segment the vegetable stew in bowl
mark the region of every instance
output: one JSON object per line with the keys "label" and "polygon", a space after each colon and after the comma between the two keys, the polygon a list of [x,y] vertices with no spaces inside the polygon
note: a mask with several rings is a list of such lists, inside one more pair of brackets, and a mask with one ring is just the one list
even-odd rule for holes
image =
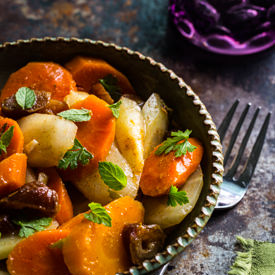
{"label": "vegetable stew in bowl", "polygon": [[[106,55],[101,56],[100,52],[75,52],[73,46],[69,55],[54,58],[33,56],[33,60],[28,60],[9,75],[1,91],[0,144],[1,159],[0,164],[0,260],[6,261],[7,269],[10,274],[115,274],[129,271],[133,274],[143,270],[150,271],[156,267],[148,266],[159,256],[166,257],[164,248],[182,233],[185,227],[190,231],[190,223],[200,208],[207,213],[194,219],[201,219],[200,228],[208,220],[215,204],[220,180],[214,185],[211,176],[221,177],[222,169],[214,174],[209,173],[212,164],[208,154],[216,146],[216,154],[220,153],[219,141],[212,145],[199,125],[201,121],[188,122],[190,114],[197,112],[195,106],[186,110],[186,123],[181,123],[173,102],[154,87],[147,87],[147,97],[140,93],[140,85],[130,72],[130,77]],[[148,72],[141,72],[142,77],[151,77],[152,83],[161,82],[149,66]],[[76,201],[74,186],[82,193]],[[129,57],[121,50],[125,66]],[[167,261],[167,257],[158,263]]]}

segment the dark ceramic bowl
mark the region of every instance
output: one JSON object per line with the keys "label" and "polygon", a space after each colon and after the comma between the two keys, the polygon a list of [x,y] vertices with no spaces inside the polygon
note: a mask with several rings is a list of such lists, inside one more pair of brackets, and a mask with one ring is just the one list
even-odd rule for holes
{"label": "dark ceramic bowl", "polygon": [[86,39],[82,40],[74,38],[70,39],[64,38],[45,38],[41,39],[21,40],[19,41],[0,45],[0,83],[2,88],[9,75],[30,61],[53,61],[62,64],[69,60],[76,55],[83,55],[96,57],[104,59],[127,76],[134,87],[139,96],[145,100],[153,92],[158,92],[168,106],[174,110],[174,118],[183,129],[188,128],[193,130],[192,134],[197,137],[202,141],[205,151],[201,166],[203,171],[204,179],[204,185],[198,201],[192,212],[175,229],[169,233],[164,250],[152,259],[144,262],[141,266],[133,267],[121,274],[144,274],[157,268],[169,261],[178,254],[184,250],[200,232],[206,224],[212,213],[216,204],[223,173],[223,160],[222,149],[217,131],[210,115],[197,95],[186,85],[182,79],[177,76],[163,65],[155,61],[151,58],[123,47],[98,41],[94,41]]}

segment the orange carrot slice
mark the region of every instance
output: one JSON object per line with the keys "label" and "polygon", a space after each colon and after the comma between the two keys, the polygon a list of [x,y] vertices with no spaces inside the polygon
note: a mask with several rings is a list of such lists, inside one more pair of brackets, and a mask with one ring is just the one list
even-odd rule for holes
{"label": "orange carrot slice", "polygon": [[166,155],[164,154],[160,155],[156,155],[155,152],[160,145],[157,146],[151,153],[145,161],[143,170],[140,181],[140,187],[143,193],[144,194],[150,196],[157,196],[165,194],[169,192],[171,186],[181,187],[185,182],[188,178],[197,168],[201,161],[203,154],[203,148],[201,143],[197,139],[193,138],[189,138],[188,141],[193,145],[197,147],[193,152],[188,152],[184,155],[180,157],[175,157],[175,153],[176,152],[172,151]]}
{"label": "orange carrot slice", "polygon": [[27,165],[27,156],[24,154],[20,153],[16,153],[8,157],[0,162],[0,197],[1,197],[5,196],[14,191],[20,187],[25,184],[26,171]]}
{"label": "orange carrot slice", "polygon": [[135,92],[132,86],[126,76],[124,75],[104,60],[90,57],[77,56],[67,63],[65,66],[72,74],[74,79],[78,86],[82,87],[84,90],[88,92],[92,90],[92,86],[97,83],[101,79],[110,74],[115,77],[116,77],[118,81],[118,85],[121,89],[122,93],[135,94]]}
{"label": "orange carrot slice", "polygon": [[124,271],[130,267],[129,257],[126,249],[124,246],[122,238],[122,232],[125,225],[131,223],[142,223],[143,221],[144,210],[142,204],[129,197],[123,197],[110,203],[105,207],[112,220],[112,227],[107,227],[101,224],[96,224],[86,219],[74,227],[64,242],[62,249],[65,262],[70,270],[71,274],[92,275],[102,274],[109,275]]}
{"label": "orange carrot slice", "polygon": [[69,231],[63,230],[45,230],[34,234],[18,243],[9,255],[7,262],[7,266],[8,270],[11,275],[50,275],[61,275],[59,274],[65,275],[70,274],[64,262],[61,250],[58,248],[51,248],[50,246],[61,239],[67,237]]}
{"label": "orange carrot slice", "polygon": [[84,166],[79,165],[77,169],[72,170],[68,169],[62,175],[64,179],[69,180],[76,178],[82,177],[90,173],[97,168],[99,161],[103,161],[106,157],[114,140],[115,134],[115,119],[111,111],[106,102],[93,95],[89,95],[85,100],[79,101],[72,106],[73,109],[79,109],[83,108],[88,109],[92,111],[92,116],[90,120],[86,122],[82,122],[76,123],[78,127],[76,137],[80,142],[87,150],[93,154],[94,158],[90,160],[89,164]]}
{"label": "orange carrot slice", "polygon": [[17,92],[19,88],[24,87],[28,87],[32,89],[42,91],[51,92],[52,96],[51,97],[52,99],[61,100],[72,90],[76,90],[76,86],[71,74],[67,70],[61,66],[55,63],[51,62],[31,62],[12,74],[10,76],[3,89],[1,93],[1,101],[7,97],[9,97]]}
{"label": "orange carrot slice", "polygon": [[23,151],[24,141],[24,137],[22,132],[18,124],[15,120],[9,118],[5,118],[1,117],[0,120],[0,131],[2,130],[5,124],[6,124],[6,131],[12,126],[14,126],[13,133],[9,146],[7,148],[7,153],[2,152],[0,156],[0,160],[1,160],[15,153],[22,153]]}
{"label": "orange carrot slice", "polygon": [[75,216],[71,219],[64,223],[58,228],[61,229],[65,229],[70,231],[77,225],[83,221],[84,217],[84,215],[85,213],[89,213],[91,211],[86,211],[88,212],[82,213],[81,213]]}
{"label": "orange carrot slice", "polygon": [[58,195],[59,209],[55,217],[59,224],[62,224],[73,218],[73,208],[72,203],[65,186],[62,180],[54,168],[50,168],[45,170],[46,175],[47,173],[48,179],[48,187],[56,191]]}

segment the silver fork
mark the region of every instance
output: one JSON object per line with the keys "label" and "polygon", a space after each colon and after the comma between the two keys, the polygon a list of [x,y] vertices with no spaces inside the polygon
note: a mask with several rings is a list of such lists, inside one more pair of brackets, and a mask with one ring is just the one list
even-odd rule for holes
{"label": "silver fork", "polygon": [[[264,142],[268,126],[270,120],[271,112],[268,113],[258,135],[249,157],[238,179],[236,179],[235,175],[246,147],[248,141],[254,126],[255,122],[260,110],[259,106],[255,112],[244,137],[240,145],[239,150],[232,163],[229,169],[225,175],[221,187],[220,193],[217,204],[215,208],[221,210],[233,207],[234,206],[241,201],[247,191],[249,183],[256,167]],[[232,150],[243,123],[251,105],[252,104],[248,103],[242,113],[234,131],[233,132],[227,149],[224,158],[224,167],[227,163]],[[223,121],[218,129],[218,134],[219,132],[221,142],[222,142],[229,127],[231,121],[239,103],[237,99],[228,112]]]}
{"label": "silver fork", "polygon": [[[244,152],[256,120],[260,110],[259,106],[255,112],[244,137],[242,141],[238,152],[223,180],[217,204],[215,209],[222,210],[232,207],[239,203],[247,191],[249,183],[256,167],[264,142],[268,126],[270,120],[271,112],[268,113],[262,126],[252,150],[250,155],[238,179],[234,177]],[[230,140],[229,145],[225,153],[224,160],[224,166],[226,165],[240,130],[251,105],[249,102],[242,113]],[[222,142],[228,129],[240,100],[236,100],[226,115],[218,129],[218,134],[219,132],[221,142]],[[154,275],[164,275],[169,263],[166,263],[161,269],[149,274]]]}

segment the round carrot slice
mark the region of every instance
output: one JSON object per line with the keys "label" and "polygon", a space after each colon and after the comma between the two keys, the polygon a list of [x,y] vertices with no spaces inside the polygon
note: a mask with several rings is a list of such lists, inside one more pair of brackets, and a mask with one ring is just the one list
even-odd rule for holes
{"label": "round carrot slice", "polygon": [[63,238],[67,237],[69,231],[65,230],[45,230],[34,234],[18,243],[9,255],[7,263],[8,272],[12,275],[50,275],[61,275],[59,274],[65,275],[70,274],[64,262],[62,254],[61,249],[57,248],[51,248],[51,245]]}
{"label": "round carrot slice", "polygon": [[75,225],[63,244],[62,250],[65,261],[72,275],[96,275],[100,274],[111,275],[127,270],[130,266],[129,256],[123,242],[122,233],[124,226],[131,223],[142,223],[143,221],[144,210],[142,204],[129,197],[122,197],[110,203],[105,207],[112,220],[112,226],[110,227],[100,224],[96,224],[84,218],[79,224]]}
{"label": "round carrot slice", "polygon": [[9,144],[7,148],[6,147],[7,152],[6,153],[2,151],[0,156],[0,160],[1,160],[8,157],[9,156],[16,153],[22,153],[23,151],[24,141],[24,137],[22,132],[18,124],[15,120],[8,118],[0,118],[0,129],[1,137],[10,127],[14,126],[13,130],[13,134]]}
{"label": "round carrot slice", "polygon": [[127,93],[128,94],[135,94],[135,92],[127,77],[104,60],[90,57],[79,56],[74,58],[64,66],[72,73],[73,77],[76,82],[78,86],[82,87],[87,92],[91,91],[94,84],[98,83],[100,79],[102,79],[108,75],[111,75],[117,79],[118,83],[117,83],[120,88],[123,94]]}
{"label": "round carrot slice", "polygon": [[50,168],[44,170],[48,177],[48,187],[56,191],[58,195],[59,210],[56,215],[55,218],[58,222],[60,225],[68,221],[73,218],[73,205],[66,188],[62,180],[58,174],[55,168]]}
{"label": "round carrot slice", "polygon": [[71,108],[75,109],[79,109],[84,108],[92,111],[92,116],[90,120],[85,122],[80,122],[76,123],[78,128],[77,132],[76,137],[80,142],[94,157],[90,161],[88,165],[82,166],[80,163],[77,168],[73,170],[68,168],[66,171],[60,170],[63,179],[70,181],[71,180],[82,178],[88,174],[94,171],[98,166],[98,162],[104,160],[108,154],[115,137],[115,119],[110,108],[108,108],[108,104],[104,100],[100,99],[94,95],[89,95],[87,98],[74,104]]}
{"label": "round carrot slice", "polygon": [[171,186],[179,187],[185,183],[188,178],[197,168],[201,161],[203,154],[203,146],[197,139],[193,138],[189,138],[188,141],[193,145],[197,147],[193,152],[188,152],[184,155],[180,157],[176,157],[174,150],[167,154],[157,155],[156,156],[155,152],[160,145],[157,146],[151,153],[145,161],[143,170],[140,181],[140,187],[143,193],[144,194],[150,196],[158,196],[166,194],[169,192]]}
{"label": "round carrot slice", "polygon": [[10,76],[3,89],[1,93],[1,101],[17,92],[19,88],[23,87],[27,87],[35,90],[42,91],[51,92],[51,99],[61,100],[72,90],[76,90],[76,85],[73,79],[71,74],[66,69],[59,65],[55,63],[51,62],[31,62],[12,74]]}

